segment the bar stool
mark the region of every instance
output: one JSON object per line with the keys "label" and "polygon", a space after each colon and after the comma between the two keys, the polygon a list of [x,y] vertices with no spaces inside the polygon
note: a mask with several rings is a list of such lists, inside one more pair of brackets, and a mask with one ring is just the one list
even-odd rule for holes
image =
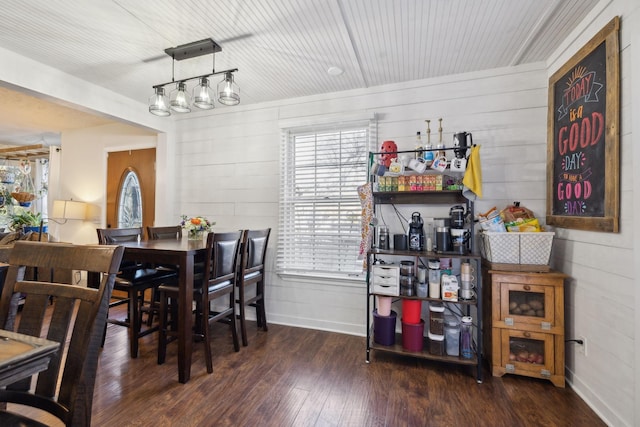
{"label": "bar stool", "polygon": [[[212,374],[213,370],[210,333],[209,328],[213,322],[225,322],[230,326],[235,352],[240,350],[236,324],[235,291],[237,276],[237,267],[243,233],[242,231],[223,233],[208,233],[207,240],[206,256],[203,270],[196,268],[194,272],[194,293],[193,297],[196,304],[196,330],[193,336],[204,339],[207,372]],[[160,327],[158,349],[158,364],[164,364],[166,357],[166,347],[169,342],[177,338],[177,302],[179,291],[177,286],[163,284],[158,288],[160,295]],[[212,310],[211,306],[213,301],[223,297],[227,298],[226,308],[216,311]]]}
{"label": "bar stool", "polygon": [[[265,264],[266,251],[271,228],[259,230],[245,230],[242,245],[242,252],[238,275],[238,297],[236,301],[239,306],[239,315],[243,346],[247,346],[248,342],[246,328],[246,306],[251,306],[256,308],[257,327],[262,327],[263,331],[268,331],[265,308],[264,287]],[[247,295],[247,287],[251,285],[255,285],[255,294]]]}
{"label": "bar stool", "polygon": [[[108,317],[107,322],[113,324],[128,327],[129,331],[130,351],[132,358],[137,358],[140,338],[158,330],[158,325],[142,329],[142,307],[144,300],[144,292],[170,280],[175,280],[177,272],[166,269],[158,269],[143,265],[134,261],[122,261],[114,286],[114,290],[126,292],[127,296],[123,298],[114,296],[108,307],[113,307],[124,304],[128,304],[128,318],[124,321]],[[115,245],[119,243],[137,241],[142,237],[143,230],[140,226],[136,228],[115,228],[97,229],[99,245]]]}
{"label": "bar stool", "polygon": [[[179,224],[172,226],[147,226],[147,235],[149,240],[182,240],[182,228]],[[152,288],[152,292],[150,301],[144,301],[141,310],[143,313],[147,312],[147,326],[150,327],[153,325],[154,316],[159,313],[159,293],[156,287]],[[177,278],[178,268],[174,265],[163,265],[159,266],[155,266],[156,268],[167,269],[175,272]]]}

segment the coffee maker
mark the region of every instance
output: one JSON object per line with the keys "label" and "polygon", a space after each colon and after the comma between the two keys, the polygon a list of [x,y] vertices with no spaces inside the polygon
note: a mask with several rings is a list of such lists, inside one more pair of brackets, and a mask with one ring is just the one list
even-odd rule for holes
{"label": "coffee maker", "polygon": [[465,224],[468,213],[462,205],[456,205],[450,208],[450,222],[451,226],[450,231],[451,243],[452,251],[459,254],[464,254],[468,253],[468,245],[470,234],[469,230],[465,228]]}

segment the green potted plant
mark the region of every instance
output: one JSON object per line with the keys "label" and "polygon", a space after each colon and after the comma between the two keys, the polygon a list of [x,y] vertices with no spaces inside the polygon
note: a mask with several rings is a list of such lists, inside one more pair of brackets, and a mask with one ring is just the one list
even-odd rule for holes
{"label": "green potted plant", "polygon": [[[40,225],[42,221],[42,217],[41,213],[35,213],[28,210],[17,207],[14,207],[14,211],[10,218],[9,226],[11,230],[17,231],[21,230],[25,233],[31,231],[39,232],[40,228]],[[42,232],[47,232],[47,226],[43,224],[43,228]]]}

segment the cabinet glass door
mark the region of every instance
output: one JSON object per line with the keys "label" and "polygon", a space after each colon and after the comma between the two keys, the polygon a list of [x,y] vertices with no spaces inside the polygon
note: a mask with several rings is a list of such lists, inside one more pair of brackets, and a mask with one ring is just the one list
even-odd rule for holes
{"label": "cabinet glass door", "polygon": [[526,324],[539,325],[541,330],[548,330],[554,326],[554,292],[552,287],[535,285],[512,283],[501,283],[500,290],[501,295],[500,304],[500,320],[505,322],[509,326],[513,326],[519,324]]}
{"label": "cabinet glass door", "polygon": [[545,376],[553,373],[554,362],[553,357],[554,353],[553,348],[553,335],[549,334],[533,332],[504,329],[501,330],[502,338],[502,347],[501,352],[502,366],[505,367],[508,373],[516,373],[524,371]]}

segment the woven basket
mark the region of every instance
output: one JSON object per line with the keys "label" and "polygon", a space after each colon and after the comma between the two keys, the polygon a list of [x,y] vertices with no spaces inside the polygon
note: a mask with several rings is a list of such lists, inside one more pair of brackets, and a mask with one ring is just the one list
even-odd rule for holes
{"label": "woven basket", "polygon": [[12,192],[11,195],[14,199],[20,203],[24,203],[32,201],[36,198],[35,194],[26,192]]}

